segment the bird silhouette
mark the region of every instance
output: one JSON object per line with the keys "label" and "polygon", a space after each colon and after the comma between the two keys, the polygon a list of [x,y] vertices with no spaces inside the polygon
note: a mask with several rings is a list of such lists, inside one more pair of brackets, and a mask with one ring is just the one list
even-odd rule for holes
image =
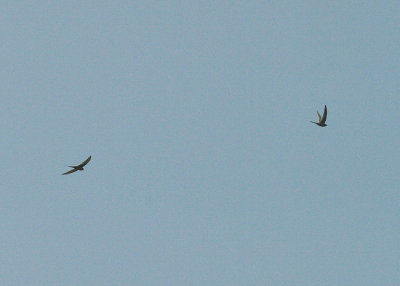
{"label": "bird silhouette", "polygon": [[79,170],[81,171],[85,169],[83,167],[91,160],[91,156],[89,156],[85,161],[80,164],[76,166],[69,166],[67,167],[73,168],[73,169],[69,171],[62,174],[63,175],[65,175],[70,174]]}
{"label": "bird silhouette", "polygon": [[319,122],[317,122],[309,121],[320,126],[323,127],[327,126],[327,124],[325,124],[327,117],[327,108],[325,104],[324,112],[322,118],[321,117],[321,116],[317,110],[317,113],[319,118]]}

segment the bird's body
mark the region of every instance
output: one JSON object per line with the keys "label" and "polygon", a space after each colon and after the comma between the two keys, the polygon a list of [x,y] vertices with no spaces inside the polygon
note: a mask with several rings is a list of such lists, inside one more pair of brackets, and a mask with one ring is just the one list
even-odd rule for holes
{"label": "bird's body", "polygon": [[69,166],[67,167],[73,168],[73,169],[69,171],[62,174],[63,175],[71,174],[72,173],[78,171],[78,170],[83,171],[84,169],[83,167],[91,160],[91,156],[89,156],[85,161],[80,164],[76,166]]}
{"label": "bird's body", "polygon": [[319,118],[319,122],[317,122],[309,121],[311,122],[322,127],[324,127],[328,125],[325,123],[327,118],[327,108],[325,104],[324,112],[322,118],[318,111],[317,112]]}

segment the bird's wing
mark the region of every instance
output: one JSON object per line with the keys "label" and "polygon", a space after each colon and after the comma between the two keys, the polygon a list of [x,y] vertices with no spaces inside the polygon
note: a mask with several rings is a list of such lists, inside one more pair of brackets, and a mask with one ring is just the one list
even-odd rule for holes
{"label": "bird's wing", "polygon": [[91,160],[91,156],[89,156],[86,160],[76,167],[83,167]]}
{"label": "bird's wing", "polygon": [[325,104],[325,106],[323,116],[321,121],[323,122],[321,123],[325,123],[325,122],[327,118],[327,108]]}
{"label": "bird's wing", "polygon": [[71,174],[72,173],[77,171],[77,169],[73,169],[69,171],[62,174],[63,175]]}
{"label": "bird's wing", "polygon": [[317,110],[317,113],[319,118],[319,122],[321,122],[321,116]]}

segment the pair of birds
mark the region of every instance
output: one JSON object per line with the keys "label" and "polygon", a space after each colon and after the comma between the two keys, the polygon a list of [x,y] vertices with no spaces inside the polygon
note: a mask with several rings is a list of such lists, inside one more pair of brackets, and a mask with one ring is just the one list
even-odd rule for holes
{"label": "pair of birds", "polygon": [[[89,156],[85,161],[78,165],[74,166],[67,166],[74,169],[69,171],[62,174],[63,175],[71,174],[72,173],[78,171],[78,170],[83,171],[84,169],[83,167],[91,160],[91,156]],[[320,114],[317,110],[317,113],[319,118],[319,122],[317,122],[309,121],[320,126],[323,127],[327,126],[326,122],[325,124],[327,117],[327,108],[325,104],[325,106],[323,115],[322,118]]]}

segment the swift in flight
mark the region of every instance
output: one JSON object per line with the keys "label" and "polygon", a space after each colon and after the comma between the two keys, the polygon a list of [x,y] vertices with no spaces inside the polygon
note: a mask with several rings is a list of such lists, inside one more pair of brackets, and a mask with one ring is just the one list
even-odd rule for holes
{"label": "swift in flight", "polygon": [[78,171],[78,170],[83,171],[84,169],[83,167],[91,160],[91,156],[89,156],[85,161],[80,164],[76,166],[69,166],[67,167],[73,168],[73,169],[69,171],[62,174],[63,175],[71,174],[72,173]]}
{"label": "swift in flight", "polygon": [[309,121],[320,126],[323,127],[327,126],[327,124],[325,124],[327,117],[327,108],[325,104],[324,112],[322,118],[318,111],[317,112],[319,118],[319,122],[317,122]]}

